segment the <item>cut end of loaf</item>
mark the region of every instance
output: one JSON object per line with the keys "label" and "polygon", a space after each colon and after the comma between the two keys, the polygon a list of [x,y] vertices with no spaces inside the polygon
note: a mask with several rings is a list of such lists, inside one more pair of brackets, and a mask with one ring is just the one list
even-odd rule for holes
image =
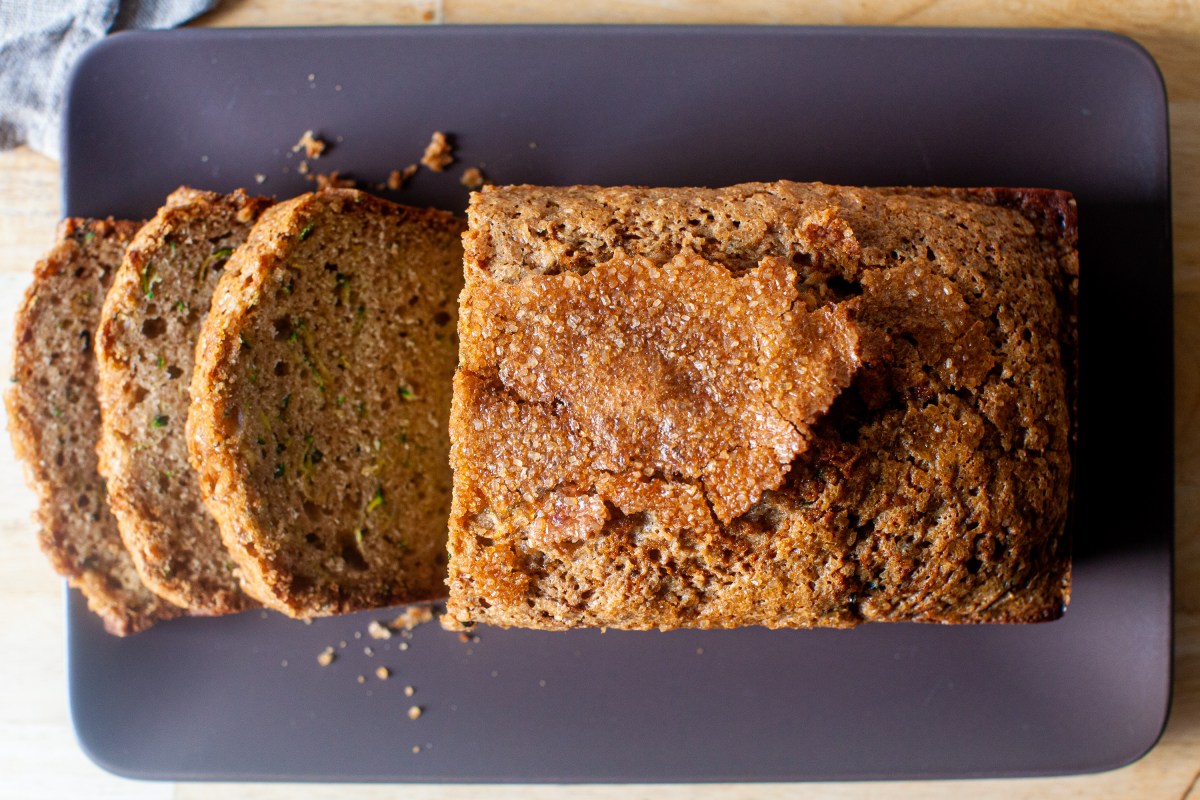
{"label": "cut end of loaf", "polygon": [[98,472],[95,450],[100,434],[100,412],[96,396],[97,369],[92,345],[104,297],[121,262],[125,250],[141,223],[127,221],[69,219],[60,226],[57,244],[35,268],[32,283],[17,314],[12,383],[5,397],[15,454],[26,463],[28,479],[39,496],[39,544],[57,572],[83,593],[90,609],[99,616],[110,633],[124,637],[182,612],[150,591],[140,580],[109,507],[105,483]]}
{"label": "cut end of loaf", "polygon": [[446,213],[398,206],[353,190],[332,190],[300,197],[272,208],[231,261],[202,334],[189,423],[193,461],[201,473],[207,504],[219,521],[225,543],[237,559],[247,588],[264,603],[294,617],[312,617],[435,598],[444,595],[446,520],[450,489],[446,420],[457,350],[456,301],[461,285],[461,222]]}
{"label": "cut end of loaf", "polygon": [[99,396],[104,417],[99,467],[108,480],[111,502],[125,543],[144,582],[158,594],[197,616],[234,613],[257,605],[240,589],[236,567],[222,544],[216,522],[205,512],[195,474],[188,461],[184,430],[196,340],[216,284],[229,259],[270,201],[237,193],[221,195],[184,188],[174,192],[152,220],[142,227],[129,247],[105,301],[96,341],[99,370]]}

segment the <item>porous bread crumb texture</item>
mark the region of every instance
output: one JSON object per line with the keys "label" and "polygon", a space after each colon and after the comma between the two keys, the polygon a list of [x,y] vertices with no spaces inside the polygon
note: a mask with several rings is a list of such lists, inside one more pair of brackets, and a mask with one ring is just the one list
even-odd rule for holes
{"label": "porous bread crumb texture", "polygon": [[101,434],[93,340],[104,298],[129,243],[141,222],[68,218],[61,224],[56,245],[35,268],[32,282],[17,313],[12,384],[5,397],[15,454],[25,463],[27,479],[38,495],[39,544],[56,571],[82,592],[91,610],[101,618],[108,633],[127,636],[182,612],[153,593],[141,582],[109,508],[105,484],[97,470],[96,445]]}
{"label": "porous bread crumb texture", "polygon": [[201,336],[189,424],[190,444],[209,507],[219,520],[224,541],[241,566],[247,588],[265,604],[295,617],[312,617],[437,598],[445,594],[446,530],[450,491],[447,420],[457,349],[457,298],[461,285],[461,221],[443,212],[399,206],[354,190],[334,190],[298,197],[271,209],[228,265]]}
{"label": "porous bread crumb texture", "polygon": [[1060,617],[1069,596],[1070,562],[1066,536],[1073,427],[1077,266],[1075,204],[1066,193],[1041,190],[864,189],[782,182],[707,189],[502,187],[472,195],[461,320],[462,368],[456,376],[451,433],[455,485],[450,527],[449,627],[475,622],[550,629],[586,626],[627,628],[852,626],[865,621],[1030,622]]}
{"label": "porous bread crumb texture", "polygon": [[99,395],[103,422],[98,466],[107,479],[111,503],[125,543],[144,583],[159,595],[195,614],[230,614],[256,605],[240,590],[236,566],[222,544],[216,522],[204,510],[196,475],[188,463],[185,430],[195,343],[214,288],[228,259],[270,201],[238,192],[226,196],[183,188],[173,193],[154,218],[140,230],[129,247],[104,303],[96,344],[99,373]]}

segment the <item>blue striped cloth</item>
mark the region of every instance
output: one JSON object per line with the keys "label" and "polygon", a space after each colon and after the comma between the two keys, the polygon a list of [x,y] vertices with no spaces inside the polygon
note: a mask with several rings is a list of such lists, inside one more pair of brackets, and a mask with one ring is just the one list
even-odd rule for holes
{"label": "blue striped cloth", "polygon": [[174,27],[214,8],[219,0],[0,0],[0,151],[25,143],[40,152],[55,158],[59,157],[59,131],[63,94],[72,66],[89,45],[108,34],[119,30]]}

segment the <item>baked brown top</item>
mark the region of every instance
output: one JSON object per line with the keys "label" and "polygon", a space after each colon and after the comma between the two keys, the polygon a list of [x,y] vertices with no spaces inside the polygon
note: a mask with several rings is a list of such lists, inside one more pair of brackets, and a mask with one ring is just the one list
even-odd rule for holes
{"label": "baked brown top", "polygon": [[17,313],[12,385],[5,396],[15,453],[26,463],[28,480],[38,495],[39,544],[57,572],[82,591],[91,610],[100,616],[110,634],[129,635],[182,612],[147,589],[139,578],[110,511],[105,483],[97,471],[96,445],[100,436],[100,411],[96,395],[97,377],[93,341],[104,298],[130,241],[141,222],[69,218],[60,225],[57,243],[35,268],[33,280]]}
{"label": "baked brown top", "polygon": [[354,190],[327,190],[281,203],[266,213],[228,264],[200,338],[188,425],[191,451],[209,507],[219,521],[224,541],[239,563],[247,589],[265,604],[295,617],[313,617],[445,596],[446,528],[450,494],[447,423],[457,350],[457,297],[461,287],[462,221],[445,212],[399,206]]}
{"label": "baked brown top", "polygon": [[195,614],[229,614],[255,605],[240,589],[234,563],[222,545],[217,524],[204,509],[196,476],[188,462],[184,429],[196,340],[215,286],[227,261],[270,201],[236,192],[225,196],[183,188],[172,194],[156,216],[135,235],[106,299],[96,341],[103,428],[100,449],[100,471],[107,477],[112,508],[142,580],[156,593]]}
{"label": "baked brown top", "polygon": [[620,254],[581,276],[569,271],[528,284],[479,283],[463,305],[463,326],[473,334],[461,347],[461,368],[474,374],[495,371],[501,383],[528,402],[561,406],[555,417],[555,440],[541,449],[547,458],[534,485],[521,465],[527,413],[504,414],[503,407],[486,416],[488,426],[466,440],[465,470],[484,463],[479,479],[495,481],[488,488],[510,502],[530,492],[540,493],[569,480],[580,468],[605,473],[677,474],[700,487],[723,523],[745,512],[767,488],[775,488],[795,457],[807,447],[808,424],[825,412],[858,369],[857,331],[852,319],[855,302],[809,311],[798,305],[794,270],[780,259],[768,259],[739,279],[717,264],[682,255],[662,265]]}
{"label": "baked brown top", "polygon": [[[1069,499],[1077,271],[1075,210],[1067,193],[1035,190],[862,189],[784,182],[706,189],[502,187],[472,195],[460,333],[463,354],[450,425],[456,490],[451,517],[449,620],[554,628],[593,624],[617,627],[852,625],[871,619],[961,622],[1045,620],[1060,616],[1069,596],[1069,553],[1063,532]],[[745,305],[747,296],[762,300],[761,315]]]}

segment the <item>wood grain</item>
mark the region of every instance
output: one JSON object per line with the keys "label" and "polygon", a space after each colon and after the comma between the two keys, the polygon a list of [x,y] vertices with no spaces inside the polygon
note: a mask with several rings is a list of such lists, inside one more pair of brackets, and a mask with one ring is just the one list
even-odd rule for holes
{"label": "wood grain", "polygon": [[[1166,79],[1170,106],[1176,265],[1175,334],[1176,386],[1176,644],[1173,712],[1162,740],[1146,757],[1126,768],[1098,775],[1050,779],[930,783],[572,787],[572,797],[726,798],[771,797],[842,798],[1016,798],[1200,798],[1195,779],[1200,772],[1200,6],[1192,0],[1170,2],[1051,0],[961,1],[915,0],[776,2],[769,0],[574,0],[419,0],[346,3],[329,0],[242,0],[226,4],[197,23],[215,26],[470,23],[707,23],[903,25],[1103,28],[1132,36],[1156,58]],[[0,562],[0,605],[11,610],[0,632],[6,655],[0,675],[0,797],[225,798],[389,798],[399,796],[395,787],[290,785],[137,783],[106,774],[87,760],[74,741],[68,716],[64,654],[63,587],[38,554],[30,514],[33,502],[5,439],[0,446],[0,532],[6,555]],[[24,148],[0,154],[0,350],[0,375],[9,373],[13,313],[34,262],[51,241],[59,212],[58,164]],[[413,786],[401,790],[406,798],[558,798],[563,787]]]}
{"label": "wood grain", "polygon": [[192,24],[203,27],[269,27],[348,25],[407,25],[441,23],[441,3],[437,0],[356,0],[346,3],[329,0],[240,0],[240,2],[225,2],[215,10],[199,18]]}

